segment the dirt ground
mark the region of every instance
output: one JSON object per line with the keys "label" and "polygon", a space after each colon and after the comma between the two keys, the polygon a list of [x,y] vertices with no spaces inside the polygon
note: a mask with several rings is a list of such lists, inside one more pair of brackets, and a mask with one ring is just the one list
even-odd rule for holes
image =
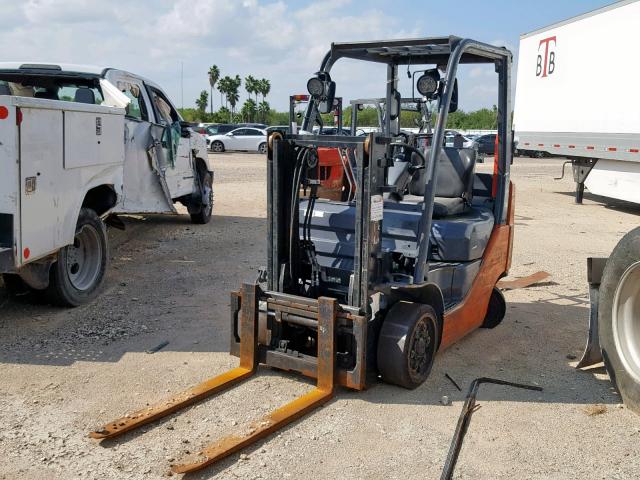
{"label": "dirt ground", "polygon": [[[190,225],[188,216],[129,219],[126,232],[111,231],[111,265],[103,294],[96,302],[70,311],[34,303],[29,296],[11,300],[0,282],[0,479],[166,479],[170,463],[313,388],[312,381],[262,368],[256,378],[184,412],[112,442],[100,444],[86,436],[90,430],[130,410],[144,406],[237,365],[237,359],[228,355],[229,291],[257,277],[259,267],[266,264],[265,160],[262,156],[245,154],[215,155],[215,216],[207,226]],[[517,195],[515,248],[511,276],[518,277],[544,269],[552,274],[550,281],[531,288],[507,292],[508,310],[505,321],[497,329],[476,331],[437,357],[430,379],[414,392],[382,384],[360,393],[340,389],[333,401],[255,446],[187,479],[310,478],[388,479],[439,478],[464,397],[445,377],[446,372],[465,389],[475,377],[486,376],[542,385],[544,392],[529,392],[490,386],[480,388],[480,409],[474,416],[454,476],[463,479],[562,479],[573,478],[632,479],[640,476],[640,418],[623,408],[602,367],[585,373],[572,368],[585,343],[588,314],[586,256],[606,256],[624,233],[640,223],[640,210],[586,194],[583,206],[574,205],[572,180],[555,181],[561,161],[517,158],[512,169]],[[170,343],[156,354],[145,352],[166,340]],[[440,404],[443,394],[453,399],[452,407]]]}

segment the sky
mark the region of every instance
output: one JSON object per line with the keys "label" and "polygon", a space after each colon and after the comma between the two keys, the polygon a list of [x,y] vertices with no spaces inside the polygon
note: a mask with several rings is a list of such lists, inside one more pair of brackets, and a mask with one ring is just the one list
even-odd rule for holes
{"label": "sky", "polygon": [[[278,110],[287,110],[289,94],[306,93],[306,81],[318,70],[321,60],[332,42],[448,35],[467,37],[509,48],[514,54],[514,78],[516,74],[518,40],[521,34],[612,3],[606,0],[471,1],[393,0],[324,0],[320,2],[305,0],[100,0],[0,0],[0,43],[3,47],[1,61],[77,63],[120,68],[152,79],[164,88],[176,106],[193,107],[200,91],[209,89],[207,70],[215,63],[224,75],[269,78],[272,88],[267,101]],[[384,96],[386,75],[384,67],[341,59],[331,72],[339,95],[347,99]],[[465,66],[459,72],[460,108],[468,111],[496,104],[497,80],[492,68]],[[401,94],[409,95],[411,86],[403,72],[400,83]],[[220,93],[214,90],[214,110],[220,106]],[[241,102],[248,96],[242,86]]]}

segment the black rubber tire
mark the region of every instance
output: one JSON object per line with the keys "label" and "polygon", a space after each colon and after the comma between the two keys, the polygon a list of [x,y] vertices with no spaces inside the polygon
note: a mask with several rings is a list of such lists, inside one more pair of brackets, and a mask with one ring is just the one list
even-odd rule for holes
{"label": "black rubber tire", "polygon": [[490,297],[488,308],[483,322],[480,328],[485,328],[492,329],[499,325],[503,320],[506,314],[506,301],[503,294],[498,288],[494,287]]}
{"label": "black rubber tire", "polygon": [[12,274],[4,273],[2,277],[5,287],[7,291],[10,296],[17,296],[25,294],[30,292],[29,286],[22,280],[20,276],[16,274]]}
{"label": "black rubber tire", "polygon": [[[383,321],[377,345],[377,369],[383,381],[409,389],[415,389],[423,383],[431,372],[441,333],[439,329],[436,313],[431,306],[403,301],[399,301],[390,308]],[[422,356],[421,347],[417,341],[421,332],[426,332],[426,336],[424,348],[424,357],[417,368],[412,368],[412,359],[416,359],[416,355]]]}
{"label": "black rubber tire", "polygon": [[48,299],[53,303],[60,306],[75,307],[86,303],[97,297],[108,267],[108,240],[105,225],[95,212],[88,208],[81,208],[76,228],[77,235],[85,224],[91,226],[96,230],[101,249],[99,259],[100,263],[98,273],[90,286],[82,290],[77,289],[71,282],[66,264],[69,246],[62,248],[59,252],[57,261],[50,268],[50,284],[46,291]]}
{"label": "black rubber tire", "polygon": [[[616,246],[608,260],[604,269],[599,291],[598,324],[598,331],[600,344],[606,368],[612,381],[616,386],[621,395],[626,406],[631,410],[640,414],[640,382],[627,371],[618,351],[614,340],[613,321],[613,314],[614,300],[620,280],[628,267],[640,260],[640,228],[636,228],[625,235]],[[640,318],[635,319],[640,323]]]}
{"label": "black rubber tire", "polygon": [[535,151],[533,154],[533,158],[539,159],[543,158],[547,157],[546,156],[545,152],[541,151]]}
{"label": "black rubber tire", "polygon": [[204,168],[199,168],[198,173],[200,180],[199,185],[204,185],[208,187],[210,192],[209,203],[208,207],[201,203],[197,208],[199,209],[195,212],[190,214],[191,221],[195,224],[207,224],[211,219],[213,207],[213,178],[211,173]]}
{"label": "black rubber tire", "polygon": [[[214,141],[211,145],[211,151],[217,153],[221,153],[225,151],[225,149],[224,145],[221,141],[217,140],[218,141]],[[219,150],[215,150],[213,145],[217,146],[215,148],[219,148]]]}
{"label": "black rubber tire", "polygon": [[258,148],[258,152],[261,154],[266,154],[267,152],[267,143],[265,142],[263,142],[259,144]]}

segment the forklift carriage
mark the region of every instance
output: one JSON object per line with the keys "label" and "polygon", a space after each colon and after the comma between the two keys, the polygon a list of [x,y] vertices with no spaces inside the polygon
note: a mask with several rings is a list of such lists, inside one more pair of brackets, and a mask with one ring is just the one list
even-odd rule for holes
{"label": "forklift carriage", "polygon": [[[331,399],[335,384],[361,391],[378,379],[412,389],[426,381],[438,349],[444,349],[480,326],[492,328],[503,319],[506,309],[504,298],[495,285],[510,267],[514,216],[514,188],[509,179],[512,148],[510,89],[511,54],[507,49],[456,37],[433,38],[332,44],[317,73],[307,84],[311,97],[299,135],[271,133],[268,143],[268,262],[265,288],[247,283],[231,296],[231,353],[240,357],[240,366],[161,403],[115,421],[90,434],[95,438],[109,438],[150,422],[222,390],[256,373],[258,363],[316,378],[318,387],[250,426],[245,433],[224,438],[172,469],[180,473],[196,470],[234,453]],[[457,67],[466,63],[492,63],[498,75],[498,145],[493,175],[474,172],[476,153],[473,149],[443,147],[448,113],[457,107]],[[363,136],[308,135],[316,118],[334,107],[335,85],[329,74],[333,66],[341,57],[387,64],[386,93],[381,131]],[[401,135],[399,123],[401,95],[397,90],[399,65],[427,65],[439,67],[421,71],[417,86],[422,102],[429,100],[437,103],[437,121],[433,131]],[[344,166],[345,185],[340,201],[322,195],[319,151],[336,150]]]}

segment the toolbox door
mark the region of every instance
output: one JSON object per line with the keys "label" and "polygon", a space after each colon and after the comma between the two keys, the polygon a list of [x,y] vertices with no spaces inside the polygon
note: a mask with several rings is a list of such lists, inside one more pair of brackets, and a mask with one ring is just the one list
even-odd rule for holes
{"label": "toolbox door", "polygon": [[23,108],[20,129],[20,170],[21,250],[18,255],[19,263],[23,264],[54,252],[60,247],[61,233],[58,227],[63,224],[63,219],[59,217],[60,192],[73,187],[64,185],[62,176],[63,158],[63,114],[61,110],[54,110]]}

